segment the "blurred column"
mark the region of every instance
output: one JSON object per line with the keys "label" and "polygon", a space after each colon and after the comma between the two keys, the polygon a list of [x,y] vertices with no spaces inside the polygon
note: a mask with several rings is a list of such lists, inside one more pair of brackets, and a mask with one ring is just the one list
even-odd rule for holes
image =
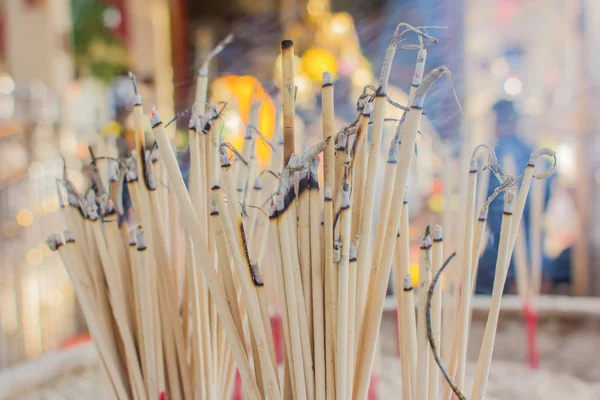
{"label": "blurred column", "polygon": [[127,0],[127,7],[128,29],[130,35],[128,43],[132,62],[132,70],[137,76],[139,81],[151,83],[150,88],[142,93],[145,111],[148,115],[150,109],[154,104],[159,109],[164,120],[168,120],[172,117],[174,108],[173,99],[173,71],[171,59],[171,40],[169,0]]}
{"label": "blurred column", "polygon": [[[71,13],[69,0],[54,0],[38,1],[12,0],[5,2],[6,63],[7,68],[17,83],[41,82],[47,86],[55,93],[59,94],[61,104],[65,104],[65,95],[74,75],[74,69],[70,46],[71,42]],[[59,140],[61,151],[67,154],[75,151],[75,140],[73,131],[70,127],[68,109],[62,106],[59,127]]]}
{"label": "blurred column", "polygon": [[572,263],[573,267],[574,295],[600,294],[599,270],[597,262],[600,258],[600,248],[597,244],[600,239],[600,215],[598,207],[591,206],[600,198],[600,187],[593,179],[595,173],[600,170],[600,165],[596,160],[595,150],[598,146],[598,131],[600,124],[595,111],[599,102],[600,90],[600,56],[593,49],[600,45],[600,27],[597,22],[600,17],[600,3],[595,0],[584,0],[577,2],[578,21],[581,27],[582,39],[578,44],[578,48],[582,63],[577,97],[580,103],[578,108],[580,124],[577,126],[578,146],[576,151],[578,164],[578,172],[581,179],[577,187],[576,196],[576,202],[579,214],[582,234],[574,249]]}

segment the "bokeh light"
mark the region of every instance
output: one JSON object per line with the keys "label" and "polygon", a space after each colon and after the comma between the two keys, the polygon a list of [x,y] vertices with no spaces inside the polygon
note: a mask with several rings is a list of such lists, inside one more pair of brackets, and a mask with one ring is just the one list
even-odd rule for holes
{"label": "bokeh light", "polygon": [[16,216],[16,220],[19,225],[23,227],[29,227],[33,222],[34,218],[34,214],[28,209],[22,209],[17,212]]}

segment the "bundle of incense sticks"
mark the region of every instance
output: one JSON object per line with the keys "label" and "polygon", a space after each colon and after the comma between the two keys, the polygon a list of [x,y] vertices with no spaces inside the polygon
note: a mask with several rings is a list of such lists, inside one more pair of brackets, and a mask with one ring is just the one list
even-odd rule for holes
{"label": "bundle of incense sticks", "polygon": [[[133,76],[134,98],[135,148],[125,161],[92,156],[93,183],[84,197],[65,175],[59,190],[66,231],[49,236],[48,245],[60,253],[73,282],[108,381],[107,392],[117,399],[229,399],[237,368],[246,399],[366,399],[368,392],[391,267],[395,264],[404,399],[441,399],[441,373],[456,396],[462,397],[471,295],[489,200],[483,205],[479,220],[475,221],[476,176],[481,151],[477,150],[471,164],[464,247],[465,254],[459,296],[449,297],[437,282],[445,266],[441,227],[428,229],[422,241],[418,297],[413,299],[409,263],[407,184],[425,98],[434,83],[449,72],[443,65],[424,75],[427,46],[438,41],[422,30],[400,23],[387,50],[377,88],[367,86],[357,103],[357,118],[337,132],[334,127],[334,83],[330,72],[323,73],[322,141],[305,149],[295,149],[294,114],[294,43],[282,41],[282,138],[273,147],[272,174],[278,178],[264,182],[254,154],[256,141],[265,139],[258,130],[258,107],[254,104],[241,152],[222,140],[217,122],[225,106],[207,104],[207,59],[198,76],[195,104],[189,126],[190,166],[188,186],[184,181],[165,127],[156,109],[151,110],[152,132],[144,132],[145,115]],[[528,165],[517,200],[511,193],[517,178],[501,176],[503,183],[497,192],[508,190],[493,300],[473,396],[483,395],[491,359],[501,291],[515,238],[511,225],[518,224],[534,171]],[[418,50],[407,108],[391,101],[386,93],[392,64],[397,48]],[[439,357],[442,311],[457,315],[449,364],[445,368]],[[278,369],[270,315],[277,308],[269,291],[276,292],[282,319],[284,363],[282,376]],[[393,138],[385,138],[384,116],[387,103],[406,110]],[[124,180],[132,201],[135,225],[119,224]],[[378,211],[378,222],[373,220],[380,159],[387,156]],[[99,176],[105,162],[111,165],[108,188]],[[417,33],[418,44],[400,44],[408,32]],[[147,149],[145,135],[154,136],[158,148]],[[212,58],[231,40],[230,36],[211,53]],[[382,143],[390,143],[389,152],[382,154]],[[496,165],[492,149],[488,164]],[[370,139],[366,133],[372,119]]]}

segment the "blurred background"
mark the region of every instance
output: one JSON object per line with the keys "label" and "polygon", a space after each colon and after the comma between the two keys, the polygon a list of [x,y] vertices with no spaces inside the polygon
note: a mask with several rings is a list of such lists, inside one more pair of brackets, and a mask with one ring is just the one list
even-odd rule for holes
{"label": "blurred background", "polygon": [[[543,292],[591,296],[600,294],[599,268],[600,250],[600,196],[599,123],[598,119],[600,67],[600,3],[594,0],[235,0],[222,1],[158,0],[3,0],[0,9],[0,369],[86,339],[84,326],[68,276],[57,254],[50,253],[43,241],[49,232],[59,231],[56,179],[63,176],[63,155],[73,180],[82,182],[81,164],[89,162],[89,144],[120,153],[132,141],[132,90],[127,71],[135,72],[147,111],[155,103],[165,121],[178,116],[170,131],[184,165],[187,127],[198,68],[214,46],[231,32],[236,38],[210,65],[211,102],[228,101],[224,124],[228,141],[240,145],[255,89],[263,96],[260,131],[270,139],[275,135],[280,80],[279,45],[282,38],[295,40],[297,59],[297,117],[304,142],[314,142],[321,136],[320,99],[321,70],[326,69],[335,74],[336,114],[340,126],[355,118],[355,101],[365,85],[376,83],[385,50],[399,21],[425,27],[440,43],[429,48],[428,69],[445,63],[452,71],[452,83],[464,111],[462,116],[449,83],[443,83],[428,96],[425,108],[427,117],[419,143],[419,167],[413,175],[411,216],[418,237],[425,223],[444,220],[451,225],[456,223],[447,210],[458,211],[461,181],[456,174],[478,143],[498,144],[500,115],[493,107],[499,100],[510,100],[518,118],[515,134],[527,148],[549,147],[557,152],[557,172],[546,188],[545,211],[537,223],[544,231],[541,249],[550,269],[543,277]],[[392,69],[390,97],[404,105],[414,66],[415,52],[399,51]],[[262,165],[268,165],[269,150],[258,148]],[[401,111],[388,106],[388,118],[399,118]]]}

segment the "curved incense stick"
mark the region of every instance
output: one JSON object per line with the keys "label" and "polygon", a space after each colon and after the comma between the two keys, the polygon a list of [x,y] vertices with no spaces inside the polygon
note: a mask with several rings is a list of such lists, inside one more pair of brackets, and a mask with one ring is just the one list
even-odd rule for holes
{"label": "curved incense stick", "polygon": [[[441,323],[442,297],[442,289],[440,285],[433,293],[431,309],[432,322],[431,335],[437,346],[438,352],[441,352]],[[443,263],[443,249],[444,251],[442,232],[442,228],[436,225],[434,229],[434,237],[432,249],[432,274],[437,275]],[[433,355],[430,355],[429,378],[428,384],[429,388],[429,398],[438,400],[440,398],[439,389],[439,371],[433,365],[434,360]]]}
{"label": "curved incense stick", "polygon": [[427,288],[429,287],[431,270],[431,250],[432,244],[428,226],[420,248],[419,279],[417,332],[418,361],[417,380],[417,399],[427,399],[429,396],[429,355],[426,330],[426,320],[425,316],[427,300]]}

